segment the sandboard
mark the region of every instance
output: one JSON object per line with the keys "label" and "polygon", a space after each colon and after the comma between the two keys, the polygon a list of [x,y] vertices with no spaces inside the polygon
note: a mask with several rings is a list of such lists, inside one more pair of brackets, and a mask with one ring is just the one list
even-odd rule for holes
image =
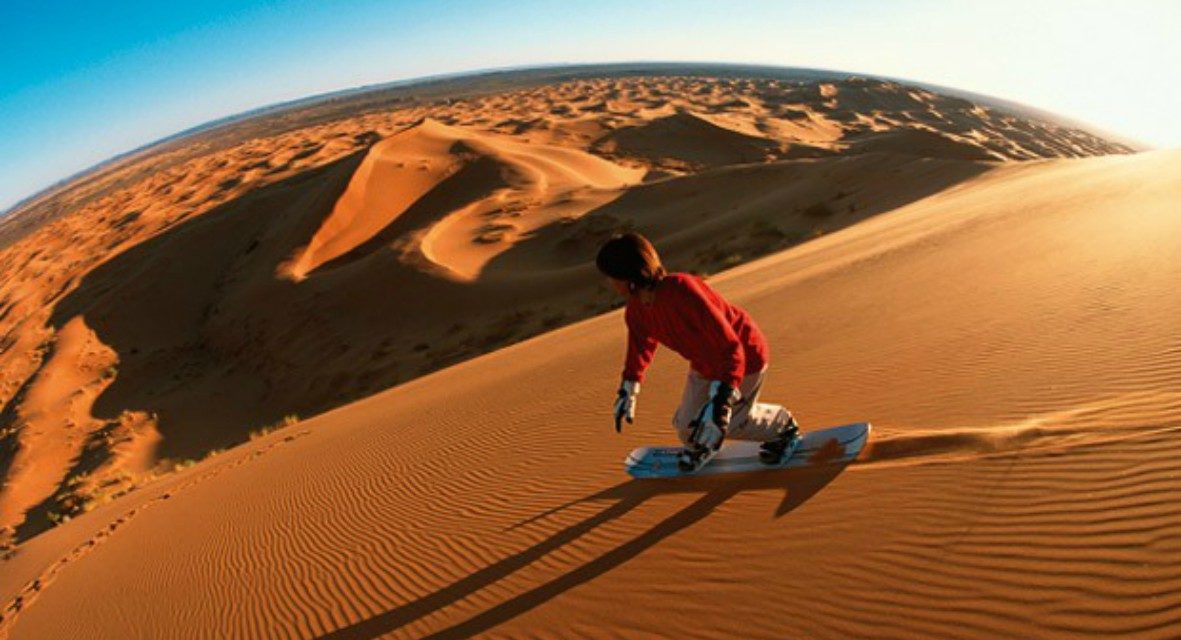
{"label": "sandboard", "polygon": [[766,465],[758,457],[759,443],[747,441],[726,441],[715,457],[703,467],[693,472],[682,472],[677,466],[677,457],[681,447],[639,447],[632,451],[624,462],[627,473],[636,478],[664,478],[778,470],[803,467],[815,463],[814,457],[829,463],[844,463],[856,458],[868,440],[871,429],[870,423],[855,423],[803,433],[796,450],[777,465]]}

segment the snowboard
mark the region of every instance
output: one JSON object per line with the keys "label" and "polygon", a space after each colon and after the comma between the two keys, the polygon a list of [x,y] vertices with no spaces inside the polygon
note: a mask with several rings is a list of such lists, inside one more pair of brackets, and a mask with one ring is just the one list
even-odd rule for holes
{"label": "snowboard", "polygon": [[682,447],[653,446],[636,448],[626,458],[625,467],[628,474],[635,478],[665,478],[777,470],[803,467],[818,461],[826,463],[842,463],[851,461],[857,457],[868,440],[872,425],[866,422],[843,425],[804,433],[798,441],[795,450],[778,464],[768,466],[759,459],[759,443],[750,441],[726,441],[713,459],[695,472],[682,472],[677,465],[677,457]]}

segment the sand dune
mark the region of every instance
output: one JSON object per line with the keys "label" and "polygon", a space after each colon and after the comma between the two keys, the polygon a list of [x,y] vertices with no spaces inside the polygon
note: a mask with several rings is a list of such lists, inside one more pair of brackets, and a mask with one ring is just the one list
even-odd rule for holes
{"label": "sand dune", "polygon": [[602,285],[589,260],[602,240],[620,229],[638,229],[659,239],[672,268],[711,274],[824,236],[937,194],[1019,162],[1130,151],[1085,131],[890,82],[856,78],[713,77],[697,74],[645,76],[632,73],[444,93],[425,85],[391,98],[380,91],[267,114],[169,141],[123,158],[31,202],[0,225],[0,554],[14,553],[59,522],[87,513],[225,448],[516,342],[610,310],[618,301]]}
{"label": "sand dune", "polygon": [[608,154],[644,159],[658,163],[672,163],[693,168],[760,162],[775,158],[780,145],[773,141],[717,125],[691,113],[681,111],[667,116],[656,118],[639,125],[617,129],[596,142],[596,150]]}
{"label": "sand dune", "polygon": [[947,158],[980,161],[1004,159],[999,154],[965,140],[957,139],[937,131],[921,129],[904,129],[872,134],[862,139],[849,141],[848,152],[863,153],[878,151],[895,152],[906,152],[920,156]]}
{"label": "sand dune", "polygon": [[[621,167],[581,151],[544,145],[531,145],[450,127],[428,119],[375,145],[367,154],[331,213],[289,269],[293,276],[302,279],[319,266],[359,249],[365,243],[378,246],[389,244],[422,226],[430,226],[425,235],[408,244],[407,250],[417,250],[449,273],[470,280],[478,276],[480,267],[520,236],[564,216],[575,216],[615,198],[624,187],[639,181],[645,170]],[[386,240],[373,242],[380,231]]]}
{"label": "sand dune", "polygon": [[999,166],[940,193],[721,275],[713,282],[760,321],[775,353],[766,396],[789,402],[807,427],[870,418],[878,431],[872,449],[851,467],[684,482],[627,482],[620,461],[632,446],[671,439],[667,417],[679,394],[683,363],[660,352],[633,428],[615,437],[606,414],[623,346],[619,314],[590,319],[421,378],[234,450],[99,509],[24,544],[0,579],[7,602],[3,629],[13,637],[177,636],[420,637],[592,635],[742,637],[1174,637],[1181,626],[1181,484],[1176,473],[1176,435],[1181,425],[1181,300],[1173,291],[1181,276],[1175,203],[1181,192],[1181,154],[1161,152],[1128,157]]}

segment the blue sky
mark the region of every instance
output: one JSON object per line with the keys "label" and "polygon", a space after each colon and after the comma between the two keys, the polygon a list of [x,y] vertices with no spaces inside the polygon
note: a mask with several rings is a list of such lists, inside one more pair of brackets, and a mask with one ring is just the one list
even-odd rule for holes
{"label": "blue sky", "polygon": [[1181,146],[1181,84],[1176,81],[1181,62],[1181,3],[1170,0],[1000,0],[973,2],[835,0],[810,2],[770,1],[731,2],[607,0],[579,3],[540,1],[322,1],[88,2],[1,0],[0,5],[0,210],[60,179],[110,157],[203,122],[264,105],[337,89],[433,74],[518,65],[641,60],[731,61],[837,69],[909,78],[999,96],[1072,116],[1157,146]]}

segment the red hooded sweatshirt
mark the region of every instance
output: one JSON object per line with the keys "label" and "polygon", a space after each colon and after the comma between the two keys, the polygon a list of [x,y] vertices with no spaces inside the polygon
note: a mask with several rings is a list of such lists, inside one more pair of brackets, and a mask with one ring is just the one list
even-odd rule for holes
{"label": "red hooded sweatshirt", "polygon": [[681,273],[673,273],[666,276],[654,290],[654,300],[650,303],[641,302],[639,295],[629,296],[624,317],[629,331],[628,345],[623,377],[640,383],[659,343],[665,345],[689,361],[692,368],[707,379],[724,381],[737,389],[744,375],[761,371],[768,363],[769,353],[765,338],[751,317],[743,310],[729,303],[697,276]]}

